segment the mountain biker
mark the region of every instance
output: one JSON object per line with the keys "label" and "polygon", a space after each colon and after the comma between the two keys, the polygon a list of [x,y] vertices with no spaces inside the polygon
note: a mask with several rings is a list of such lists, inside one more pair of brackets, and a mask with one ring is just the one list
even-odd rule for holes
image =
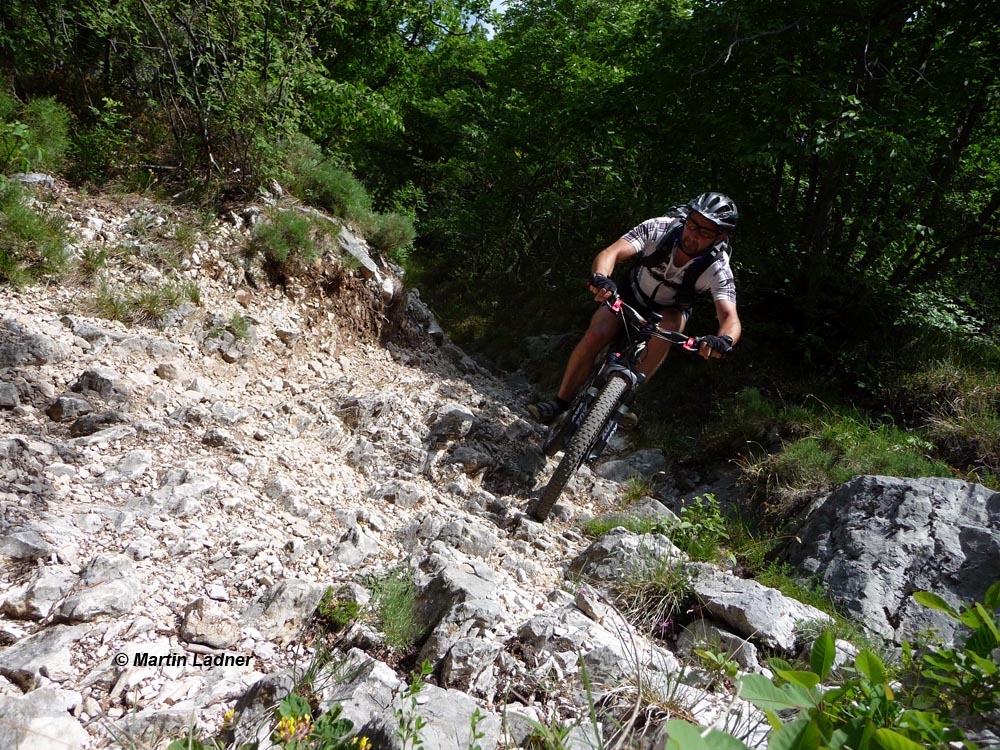
{"label": "mountain biker", "polygon": [[[660,328],[682,332],[690,316],[695,294],[711,293],[719,323],[717,334],[703,337],[699,354],[706,359],[723,357],[730,352],[740,337],[742,328],[737,312],[734,278],[729,263],[729,237],[737,224],[738,210],[733,200],[718,192],[706,192],[660,217],[646,220],[599,253],[594,260],[588,286],[598,302],[604,302],[617,291],[623,300],[646,316],[653,311],[662,313]],[[586,381],[596,357],[619,333],[623,324],[621,318],[603,304],[593,315],[588,329],[570,356],[556,398],[531,404],[527,408],[533,419],[547,424],[568,408],[576,392]],[[639,369],[649,379],[669,352],[670,343],[654,339],[649,342]],[[626,282],[619,287],[610,277],[617,264],[636,257],[641,261],[629,272]],[[636,418],[630,411],[622,421],[622,427],[635,426]]]}

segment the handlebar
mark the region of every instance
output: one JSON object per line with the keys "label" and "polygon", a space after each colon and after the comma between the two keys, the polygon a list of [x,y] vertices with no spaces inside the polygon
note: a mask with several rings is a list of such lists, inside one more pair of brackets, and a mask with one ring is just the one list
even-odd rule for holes
{"label": "handlebar", "polygon": [[692,337],[680,332],[661,329],[658,325],[660,316],[654,312],[655,320],[648,320],[637,310],[623,301],[617,291],[603,303],[617,314],[622,314],[622,310],[627,311],[641,328],[647,329],[651,336],[679,346],[683,350],[697,355],[703,337]]}

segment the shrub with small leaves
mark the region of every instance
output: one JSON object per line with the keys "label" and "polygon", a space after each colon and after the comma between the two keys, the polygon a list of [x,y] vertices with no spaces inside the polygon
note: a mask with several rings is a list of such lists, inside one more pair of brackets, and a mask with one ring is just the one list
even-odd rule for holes
{"label": "shrub with small leaves", "polygon": [[0,282],[16,286],[23,286],[47,276],[61,277],[69,270],[71,261],[64,221],[44,215],[27,204],[22,188],[0,176]]}
{"label": "shrub with small leaves", "polygon": [[361,605],[353,599],[343,599],[337,598],[332,588],[328,587],[316,611],[316,617],[323,628],[331,632],[339,632],[358,619],[361,612]]}
{"label": "shrub with small leaves", "polygon": [[276,210],[269,213],[268,220],[260,222],[255,226],[249,246],[251,254],[262,254],[273,271],[280,275],[291,275],[303,264],[313,261],[321,255],[321,251],[316,242],[314,234],[316,230],[314,222],[306,216],[295,211],[287,210]]}
{"label": "shrub with small leaves", "polygon": [[693,559],[714,562],[719,557],[721,546],[727,539],[727,526],[716,499],[713,495],[707,494],[693,499],[680,510],[679,522],[675,524],[671,532],[671,538],[673,543],[690,555]]}

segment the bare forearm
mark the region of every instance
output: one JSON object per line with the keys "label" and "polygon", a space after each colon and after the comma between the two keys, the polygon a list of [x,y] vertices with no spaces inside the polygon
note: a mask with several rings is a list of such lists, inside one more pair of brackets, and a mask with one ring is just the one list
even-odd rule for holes
{"label": "bare forearm", "polygon": [[610,276],[614,270],[617,263],[622,261],[635,255],[636,250],[631,244],[624,240],[620,239],[600,252],[596,255],[592,264],[592,273]]}
{"label": "bare forearm", "polygon": [[725,335],[730,337],[734,344],[739,340],[742,330],[742,326],[734,304],[730,302],[716,302],[719,327],[717,335],[721,336]]}

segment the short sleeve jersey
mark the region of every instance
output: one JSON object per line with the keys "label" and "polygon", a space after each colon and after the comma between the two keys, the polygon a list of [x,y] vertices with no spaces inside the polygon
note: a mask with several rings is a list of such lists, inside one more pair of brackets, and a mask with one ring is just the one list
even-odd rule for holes
{"label": "short sleeve jersey", "polygon": [[[621,237],[635,247],[638,257],[651,255],[665,236],[675,234],[672,242],[668,239],[671,250],[661,263],[651,268],[641,265],[633,269],[630,278],[634,290],[641,293],[641,297],[660,307],[680,306],[682,302],[677,299],[677,291],[687,269],[694,259],[680,266],[675,264],[673,248],[679,240],[682,229],[682,219],[666,216],[644,221]],[[716,260],[701,273],[695,282],[695,291],[699,293],[710,293],[713,300],[725,300],[736,303],[735,282],[729,260],[730,256],[728,241],[724,240],[716,245],[720,252]]]}

